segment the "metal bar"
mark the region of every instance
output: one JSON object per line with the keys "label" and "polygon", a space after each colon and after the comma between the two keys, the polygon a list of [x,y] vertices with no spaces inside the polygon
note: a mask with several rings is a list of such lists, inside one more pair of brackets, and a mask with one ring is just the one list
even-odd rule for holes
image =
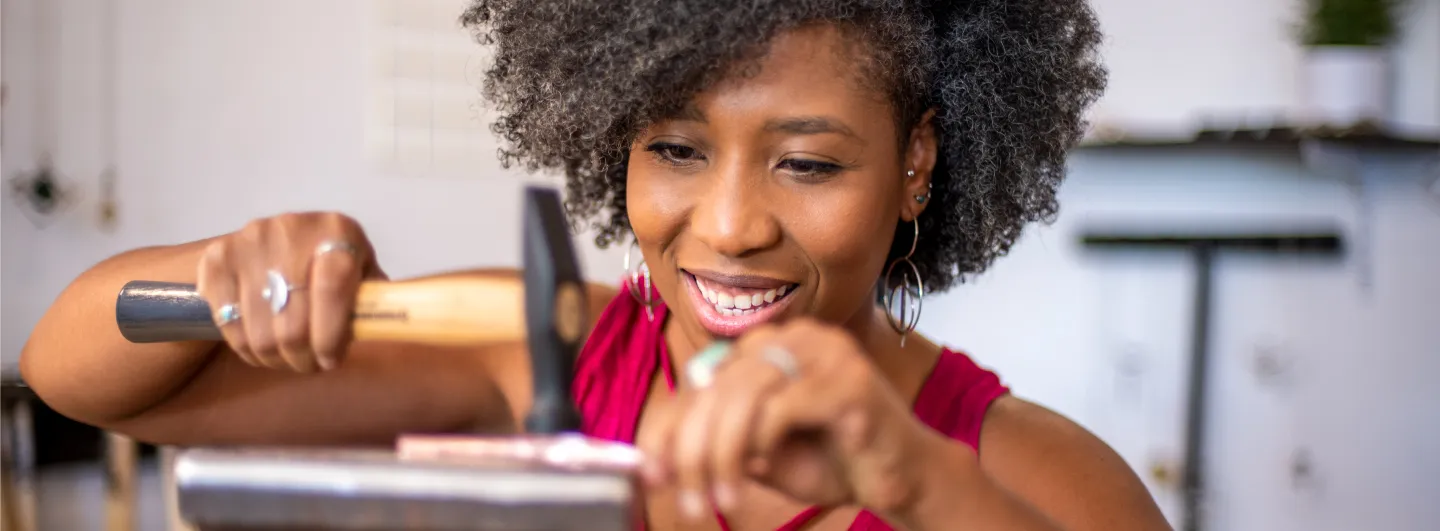
{"label": "metal bar", "polygon": [[[33,420],[31,404],[27,398],[21,397],[13,400],[5,412],[0,413],[0,421],[3,425],[4,449],[4,472],[5,480],[2,489],[4,509],[4,528],[19,531],[38,531],[38,525]],[[13,388],[7,391],[16,392]]]}
{"label": "metal bar", "polygon": [[1206,432],[1205,408],[1208,403],[1210,317],[1213,291],[1212,281],[1215,249],[1207,243],[1193,246],[1192,253],[1196,269],[1188,392],[1186,408],[1185,457],[1183,472],[1183,501],[1185,510],[1182,531],[1198,531],[1203,528],[1205,503],[1204,444]]}
{"label": "metal bar", "polygon": [[107,531],[133,531],[136,527],[138,445],[134,440],[122,434],[106,431],[104,435],[105,439],[105,452],[104,471],[106,526]]}

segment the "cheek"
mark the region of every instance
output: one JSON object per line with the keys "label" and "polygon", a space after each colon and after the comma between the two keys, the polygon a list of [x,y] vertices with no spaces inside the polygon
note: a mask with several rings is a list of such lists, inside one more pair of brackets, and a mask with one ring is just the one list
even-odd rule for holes
{"label": "cheek", "polygon": [[[887,199],[894,195],[876,187],[856,188],[818,194],[809,200],[797,201],[790,224],[792,237],[802,245],[821,280],[817,303],[822,308],[850,308],[856,301],[869,300],[872,283],[883,270],[898,213],[895,204]],[[875,175],[866,179],[881,179],[886,177]]]}
{"label": "cheek", "polygon": [[[685,211],[688,207],[689,196],[673,182],[667,183],[665,178],[643,161],[631,162],[627,171],[626,194],[626,211],[634,234],[643,244],[649,258],[658,261],[660,257],[652,254],[656,249],[664,247],[680,231]],[[632,161],[637,157],[646,156],[645,152],[632,152]]]}

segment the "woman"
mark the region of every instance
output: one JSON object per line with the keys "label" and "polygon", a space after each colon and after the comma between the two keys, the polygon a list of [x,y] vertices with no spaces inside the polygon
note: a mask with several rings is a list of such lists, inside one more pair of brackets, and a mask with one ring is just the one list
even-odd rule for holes
{"label": "woman", "polygon": [[[820,0],[801,2],[479,0],[462,18],[496,54],[484,90],[501,115],[494,129],[507,141],[506,162],[565,172],[571,215],[601,218],[599,244],[635,239],[644,262],[631,283],[591,287],[594,320],[573,382],[587,434],[638,443],[647,456],[647,523],[655,529],[1160,529],[1168,526],[1136,477],[1110,449],[1073,422],[1008,394],[995,375],[913,331],[913,320],[875,305],[875,293],[939,292],[984,269],[1015,242],[1025,224],[1053,216],[1066,152],[1082,135],[1082,112],[1101,92],[1105,73],[1093,57],[1101,35],[1084,0],[934,2]],[[68,287],[37,327],[23,353],[23,375],[50,405],[77,419],[156,443],[385,444],[404,431],[516,430],[531,404],[524,345],[489,345],[460,349],[350,341],[346,322],[358,281],[385,278],[360,226],[344,215],[310,212],[257,220],[236,232],[189,244],[133,250],[98,264]],[[133,277],[196,282],[222,324],[224,343],[128,344],[113,331],[112,296]],[[261,294],[273,271],[302,288],[274,308]],[[458,273],[519,279],[508,270]]]}

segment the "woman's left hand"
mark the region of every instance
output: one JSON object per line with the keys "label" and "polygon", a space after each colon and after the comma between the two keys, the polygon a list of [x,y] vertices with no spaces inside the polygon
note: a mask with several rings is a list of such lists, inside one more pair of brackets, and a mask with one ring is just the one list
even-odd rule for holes
{"label": "woman's left hand", "polygon": [[889,511],[915,496],[915,463],[924,460],[921,442],[929,439],[928,430],[912,413],[907,403],[879,373],[857,341],[842,329],[807,319],[752,330],[734,343],[708,386],[685,385],[674,404],[636,442],[648,459],[645,475],[650,484],[676,486],[682,513],[691,519],[704,517],[707,499],[723,509],[734,509],[739,485],[748,477],[805,503],[827,506],[858,505],[874,511]]}

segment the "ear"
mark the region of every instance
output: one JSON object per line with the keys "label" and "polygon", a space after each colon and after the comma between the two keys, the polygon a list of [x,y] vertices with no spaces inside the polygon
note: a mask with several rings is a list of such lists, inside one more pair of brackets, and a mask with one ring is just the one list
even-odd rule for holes
{"label": "ear", "polygon": [[904,193],[901,199],[901,215],[903,220],[907,222],[915,220],[925,209],[931,200],[931,177],[937,160],[938,140],[933,121],[936,112],[933,108],[926,111],[910,132],[908,145],[902,159],[903,165],[901,172],[904,182],[903,189]]}

